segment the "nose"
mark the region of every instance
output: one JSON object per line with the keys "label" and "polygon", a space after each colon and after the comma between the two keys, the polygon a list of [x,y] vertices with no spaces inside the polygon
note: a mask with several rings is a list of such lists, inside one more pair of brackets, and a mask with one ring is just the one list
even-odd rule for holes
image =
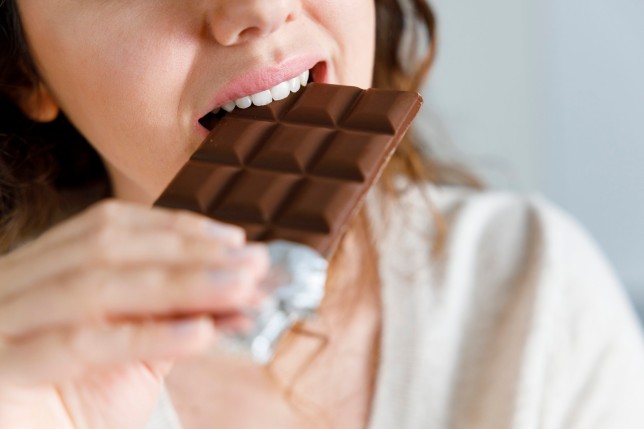
{"label": "nose", "polygon": [[267,36],[275,32],[288,22],[292,21],[299,12],[300,0],[221,0],[210,14],[210,25],[211,33],[218,43],[224,46],[231,46]]}

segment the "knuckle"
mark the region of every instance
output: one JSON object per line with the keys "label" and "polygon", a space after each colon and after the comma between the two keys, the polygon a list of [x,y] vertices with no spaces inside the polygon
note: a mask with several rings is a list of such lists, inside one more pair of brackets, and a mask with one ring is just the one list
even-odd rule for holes
{"label": "knuckle", "polygon": [[184,269],[178,272],[163,274],[157,284],[160,285],[160,294],[164,299],[177,305],[195,305],[204,300],[203,288],[200,287],[202,282],[195,280],[196,277],[193,270],[189,269]]}
{"label": "knuckle", "polygon": [[98,247],[106,246],[114,243],[117,240],[115,240],[119,234],[118,229],[114,224],[107,222],[99,224],[94,228],[90,234],[90,239],[93,244]]}
{"label": "knuckle", "polygon": [[121,286],[120,282],[115,276],[103,275],[90,275],[90,281],[83,285],[82,299],[85,313],[91,317],[96,317],[100,318],[102,313],[115,301],[114,297],[118,292]]}
{"label": "knuckle", "polygon": [[257,249],[254,260],[255,267],[259,273],[264,274],[267,272],[270,266],[270,255],[267,246],[263,245],[256,245],[256,249]]}
{"label": "knuckle", "polygon": [[57,282],[53,283],[49,286],[45,286],[52,292],[46,296],[56,296],[56,302],[50,303],[57,307],[61,306],[68,315],[73,318],[83,318],[87,314],[94,313],[94,307],[96,298],[91,285],[95,283],[92,279],[96,276],[87,267],[66,275]]}
{"label": "knuckle", "polygon": [[[174,289],[167,287],[173,283],[168,279],[168,275],[162,270],[158,269],[149,269],[139,274],[131,286],[133,287],[121,288],[122,299],[127,299],[128,297],[137,296],[145,300],[147,305],[156,307],[161,303],[168,299],[168,289]],[[175,296],[170,297],[175,299]]]}
{"label": "knuckle", "polygon": [[100,224],[104,223],[108,223],[122,214],[123,208],[123,204],[117,200],[113,199],[107,199],[96,204],[95,208],[92,214],[97,222]]}
{"label": "knuckle", "polygon": [[187,230],[194,229],[196,223],[198,223],[195,216],[193,216],[190,212],[182,211],[174,211],[169,214],[168,219],[168,225],[171,229],[176,230]]}
{"label": "knuckle", "polygon": [[140,278],[137,283],[142,288],[150,290],[151,289],[157,289],[161,285],[167,283],[167,274],[163,270],[155,269],[150,269],[145,271],[140,274]]}
{"label": "knuckle", "polygon": [[97,262],[110,262],[113,258],[115,254],[114,249],[122,240],[122,235],[117,227],[110,223],[103,223],[105,224],[98,225],[90,234],[88,238],[89,244],[89,251],[93,258]]}
{"label": "knuckle", "polygon": [[132,324],[125,324],[119,327],[117,333],[119,345],[130,353],[127,354],[137,354],[144,350],[146,345],[146,329],[148,324],[144,324],[138,327]]}
{"label": "knuckle", "polygon": [[74,329],[68,329],[62,332],[59,336],[59,341],[63,349],[67,355],[73,358],[78,359],[86,363],[91,363],[91,358],[90,353],[93,348],[92,345],[92,336],[89,330],[85,328],[78,328]]}
{"label": "knuckle", "polygon": [[187,242],[186,245],[188,247],[188,251],[198,260],[202,260],[205,262],[213,261],[217,260],[226,261],[227,252],[226,251],[227,247],[220,242],[214,241],[196,241],[192,242]]}
{"label": "knuckle", "polygon": [[99,322],[105,319],[107,313],[115,307],[115,296],[118,290],[122,285],[122,280],[116,276],[109,270],[93,267],[86,267],[73,275],[73,280],[65,285],[69,311],[74,313],[77,320],[90,323]]}
{"label": "knuckle", "polygon": [[183,239],[178,235],[174,233],[168,233],[166,232],[157,234],[153,243],[149,244],[155,248],[150,248],[150,252],[158,253],[159,255],[163,255],[163,257],[175,259],[184,256],[188,255],[187,246]]}
{"label": "knuckle", "polygon": [[170,209],[165,209],[155,208],[160,215],[160,224],[163,229],[178,233],[198,234],[203,228],[203,221],[202,216],[186,210]]}
{"label": "knuckle", "polygon": [[169,233],[162,236],[169,249],[176,253],[183,254],[187,253],[191,246],[191,240],[186,239],[178,234],[176,233]]}
{"label": "knuckle", "polygon": [[231,303],[236,304],[241,304],[245,302],[249,296],[250,292],[253,288],[254,283],[252,277],[251,273],[246,270],[237,271],[230,285],[228,297]]}

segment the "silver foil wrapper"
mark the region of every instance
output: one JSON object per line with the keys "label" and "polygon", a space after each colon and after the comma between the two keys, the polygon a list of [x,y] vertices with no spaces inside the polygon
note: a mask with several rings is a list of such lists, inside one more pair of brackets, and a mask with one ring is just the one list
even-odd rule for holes
{"label": "silver foil wrapper", "polygon": [[243,334],[231,334],[226,336],[221,345],[225,350],[247,354],[258,363],[267,364],[272,358],[280,338],[298,321],[307,319],[316,313],[324,297],[328,266],[327,260],[310,247],[287,241],[275,241],[267,243],[271,261],[271,267],[269,273],[262,286],[267,296],[258,310],[246,313],[254,322],[254,327],[250,332]]}

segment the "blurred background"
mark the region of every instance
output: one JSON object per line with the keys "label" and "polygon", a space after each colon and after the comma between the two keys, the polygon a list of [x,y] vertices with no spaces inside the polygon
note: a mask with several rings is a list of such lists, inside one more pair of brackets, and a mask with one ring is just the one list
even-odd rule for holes
{"label": "blurred background", "polygon": [[486,0],[432,0],[439,26],[439,50],[434,69],[424,92],[426,103],[419,123],[443,156],[463,161],[491,187],[515,191],[540,193],[575,216],[594,237],[612,263],[644,321],[644,2],[640,0]]}

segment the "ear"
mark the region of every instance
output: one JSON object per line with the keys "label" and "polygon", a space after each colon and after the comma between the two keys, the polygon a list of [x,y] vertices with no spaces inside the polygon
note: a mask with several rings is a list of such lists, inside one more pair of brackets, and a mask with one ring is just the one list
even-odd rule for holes
{"label": "ear", "polygon": [[56,119],[60,111],[58,104],[54,100],[46,86],[41,81],[37,86],[20,90],[15,99],[19,107],[26,116],[36,122],[50,122]]}

